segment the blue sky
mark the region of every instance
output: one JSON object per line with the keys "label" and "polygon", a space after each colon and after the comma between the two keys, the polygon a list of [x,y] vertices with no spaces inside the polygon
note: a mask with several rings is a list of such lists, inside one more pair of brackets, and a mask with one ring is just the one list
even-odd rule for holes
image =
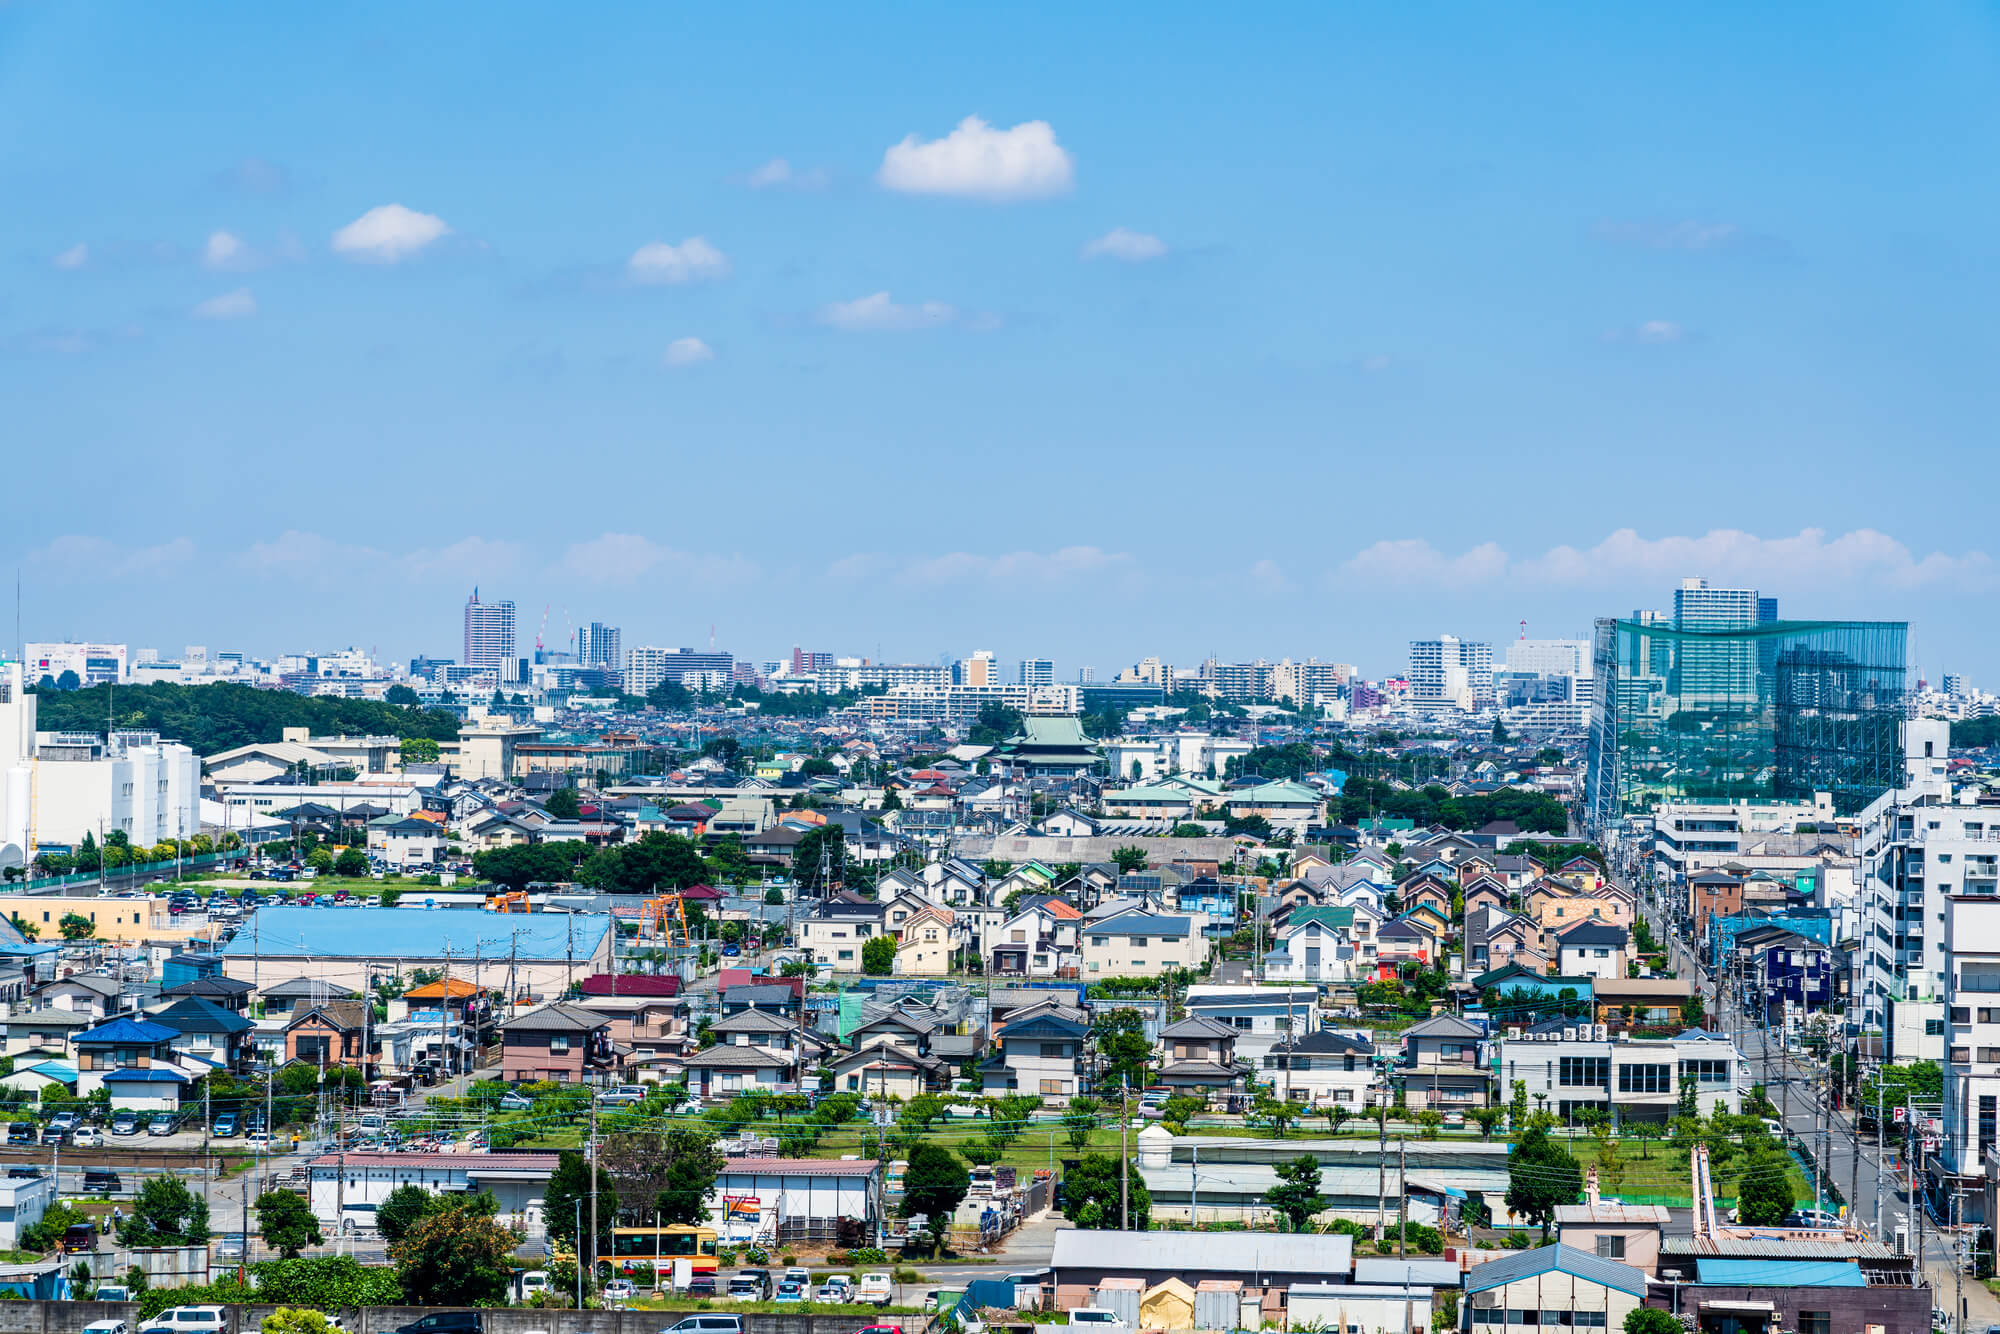
{"label": "blue sky", "polygon": [[473,583],[558,626],[601,617],[639,643],[721,643],[756,658],[803,645],[901,660],[985,648],[1113,669],[1141,656],[1315,656],[1396,671],[1411,636],[1581,633],[1593,616],[1664,604],[1681,575],[1757,584],[1794,613],[1908,617],[1925,669],[1979,671],[1994,646],[1986,495],[1993,414],[1996,28],[1980,7],[1271,7],[1264,10],[772,6],[744,11],[504,6],[210,6],[184,11],[26,0],[0,9],[0,358],[13,560],[24,572],[26,634],[278,651],[362,643],[390,655],[456,651],[457,608]]}

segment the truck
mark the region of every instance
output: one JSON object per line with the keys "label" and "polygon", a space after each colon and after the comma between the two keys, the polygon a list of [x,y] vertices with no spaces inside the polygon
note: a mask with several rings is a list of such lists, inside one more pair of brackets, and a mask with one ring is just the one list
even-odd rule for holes
{"label": "truck", "polygon": [[890,1273],[874,1271],[862,1273],[854,1298],[857,1303],[887,1306],[893,1301],[894,1287]]}

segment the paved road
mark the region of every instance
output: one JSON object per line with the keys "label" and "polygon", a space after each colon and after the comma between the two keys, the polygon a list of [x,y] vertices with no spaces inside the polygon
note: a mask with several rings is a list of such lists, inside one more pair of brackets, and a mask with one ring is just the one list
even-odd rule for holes
{"label": "paved road", "polygon": [[[1915,1244],[1916,1221],[1892,1145],[1879,1154],[1875,1134],[1859,1134],[1849,1114],[1826,1106],[1823,1071],[1817,1062],[1791,1056],[1736,1004],[1717,999],[1717,987],[1683,942],[1675,940],[1673,953],[1678,975],[1694,979],[1703,1001],[1749,1062],[1751,1070],[1780,1110],[1780,1119],[1808,1157],[1825,1165],[1828,1180],[1847,1198],[1855,1215],[1886,1242],[1898,1227],[1910,1227]],[[1961,1302],[1959,1331],[1980,1331],[2000,1322],[2000,1298],[1969,1276],[1961,1284],[1951,1243],[1927,1218],[1923,1228],[1923,1262],[1934,1288],[1934,1303],[1948,1311]],[[1641,905],[1658,938],[1667,939],[1655,908]]]}

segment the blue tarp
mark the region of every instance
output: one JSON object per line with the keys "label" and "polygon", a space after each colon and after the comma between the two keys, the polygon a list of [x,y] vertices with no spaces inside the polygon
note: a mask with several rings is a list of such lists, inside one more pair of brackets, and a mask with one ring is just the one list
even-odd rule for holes
{"label": "blue tarp", "polygon": [[1702,1258],[1696,1260],[1699,1283],[1721,1286],[1758,1287],[1866,1287],[1866,1280],[1858,1265],[1842,1262]]}

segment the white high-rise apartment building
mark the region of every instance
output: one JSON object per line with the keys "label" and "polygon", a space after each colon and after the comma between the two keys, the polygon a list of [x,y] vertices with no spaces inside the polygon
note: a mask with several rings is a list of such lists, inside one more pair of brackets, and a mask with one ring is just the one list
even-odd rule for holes
{"label": "white high-rise apartment building", "polygon": [[1978,788],[1955,789],[1946,771],[1949,722],[1918,718],[1903,725],[1907,772],[1906,786],[1883,794],[1860,813],[1860,938],[1850,988],[1859,1005],[1863,1030],[1883,1033],[1890,1060],[1942,1059],[1944,1052],[1944,997],[1949,964],[1945,949],[1948,901],[1955,894],[1987,895],[2000,891],[2000,810],[1977,805]]}
{"label": "white high-rise apartment building", "polygon": [[726,688],[733,681],[735,664],[732,654],[723,651],[699,652],[691,648],[668,649],[651,646],[637,646],[628,651],[624,671],[625,689],[628,694],[643,695],[661,682],[671,680],[693,689]]}
{"label": "white high-rise apartment building", "polygon": [[1018,684],[1029,686],[1049,685],[1054,683],[1054,667],[1052,659],[1042,658],[1026,658],[1020,662]]}
{"label": "white high-rise apartment building", "polygon": [[1453,706],[1468,710],[1491,706],[1494,701],[1492,644],[1460,639],[1447,635],[1431,640],[1410,642],[1410,702],[1417,707]]}
{"label": "white high-rise apartment building", "polygon": [[1946,1027],[1943,1075],[1942,1154],[1944,1168],[1963,1177],[1992,1177],[1989,1158],[2000,1145],[2000,896],[1990,892],[1961,892],[1948,897],[1945,909]]}
{"label": "white high-rise apartment building", "polygon": [[996,675],[995,654],[990,650],[974,651],[972,656],[959,662],[956,669],[956,684],[976,688],[994,687],[1001,684]]}
{"label": "white high-rise apartment building", "polygon": [[588,667],[600,667],[622,672],[625,665],[621,644],[622,637],[620,628],[593,621],[578,631],[578,657],[581,664]]}
{"label": "white high-rise apartment building", "polygon": [[518,671],[515,655],[515,604],[511,601],[482,602],[475,587],[464,609],[462,666],[495,669],[503,680],[514,678]]}

